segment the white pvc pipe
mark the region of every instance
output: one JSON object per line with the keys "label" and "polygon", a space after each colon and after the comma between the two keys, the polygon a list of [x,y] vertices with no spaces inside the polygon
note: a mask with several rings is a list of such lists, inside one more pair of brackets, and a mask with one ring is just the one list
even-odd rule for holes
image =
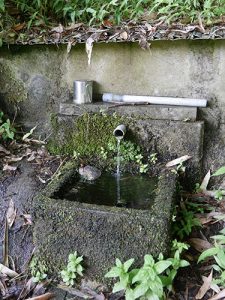
{"label": "white pvc pipe", "polygon": [[166,105],[188,106],[197,107],[206,107],[207,105],[207,100],[205,99],[201,99],[183,98],[163,97],[140,96],[130,95],[118,95],[110,93],[104,93],[102,98],[104,102],[135,103],[140,103],[138,104],[144,103]]}

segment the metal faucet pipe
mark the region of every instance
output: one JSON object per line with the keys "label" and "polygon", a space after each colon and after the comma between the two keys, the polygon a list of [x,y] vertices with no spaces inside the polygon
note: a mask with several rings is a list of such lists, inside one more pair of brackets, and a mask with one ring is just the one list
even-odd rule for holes
{"label": "metal faucet pipe", "polygon": [[123,124],[118,125],[115,129],[114,128],[113,135],[118,139],[123,139],[126,132],[126,126]]}

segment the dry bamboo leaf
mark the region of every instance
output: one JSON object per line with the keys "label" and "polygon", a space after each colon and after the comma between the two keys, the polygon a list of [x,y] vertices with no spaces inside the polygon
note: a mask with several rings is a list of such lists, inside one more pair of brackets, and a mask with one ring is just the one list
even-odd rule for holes
{"label": "dry bamboo leaf", "polygon": [[27,298],[27,300],[48,300],[53,298],[56,296],[52,293],[47,293],[43,295],[30,298]]}
{"label": "dry bamboo leaf", "polygon": [[65,28],[66,31],[73,30],[78,28],[84,25],[83,23],[72,23],[71,25]]}
{"label": "dry bamboo leaf", "polygon": [[220,291],[220,289],[218,285],[214,283],[211,283],[211,284],[210,288],[216,293],[218,294]]}
{"label": "dry bamboo leaf", "polygon": [[29,132],[25,134],[22,138],[23,141],[27,139],[28,137],[32,135],[34,131],[37,127],[37,125],[33,127]]}
{"label": "dry bamboo leaf", "polygon": [[166,164],[167,169],[169,167],[171,167],[177,165],[186,161],[190,159],[192,157],[188,155],[184,155],[184,156],[178,158],[171,161]]}
{"label": "dry bamboo leaf", "polygon": [[44,141],[33,139],[28,139],[27,137],[24,141],[24,142],[29,143],[31,143],[40,145],[44,145],[47,143]]}
{"label": "dry bamboo leaf", "polygon": [[13,278],[14,277],[18,276],[19,274],[16,272],[7,267],[0,263],[0,271],[1,273]]}
{"label": "dry bamboo leaf", "polygon": [[8,257],[9,259],[8,250],[8,226],[7,217],[5,220],[4,240],[3,243],[3,264],[8,267],[9,266],[9,262]]}
{"label": "dry bamboo leaf", "polygon": [[214,296],[207,300],[218,300],[224,298],[225,298],[225,289],[223,289],[223,290]]}
{"label": "dry bamboo leaf", "polygon": [[25,156],[17,157],[14,156],[10,157],[5,158],[7,159],[7,163],[11,163],[21,161],[24,157]]}
{"label": "dry bamboo leaf", "polygon": [[197,251],[202,252],[208,249],[212,248],[212,244],[205,240],[198,238],[193,238],[189,239],[189,241],[190,245],[196,249]]}
{"label": "dry bamboo leaf", "polygon": [[7,287],[3,284],[1,280],[0,281],[0,291],[2,296],[4,297],[7,293]]}
{"label": "dry bamboo leaf", "polygon": [[213,271],[212,269],[208,277],[203,276],[202,279],[203,277],[203,284],[199,290],[196,296],[196,299],[202,299],[206,293],[210,288],[212,281]]}
{"label": "dry bamboo leaf", "polygon": [[86,51],[88,58],[88,65],[92,64],[91,63],[91,58],[93,46],[94,39],[91,37],[89,37],[86,42],[85,47],[86,47]]}
{"label": "dry bamboo leaf", "polygon": [[205,176],[201,184],[200,188],[203,192],[207,190],[207,188],[210,178],[211,175],[210,170],[209,170]]}
{"label": "dry bamboo leaf", "polygon": [[33,278],[30,278],[25,284],[18,298],[18,300],[22,299],[26,299],[25,298],[31,291],[32,290],[34,289],[35,285],[34,281],[33,283]]}
{"label": "dry bamboo leaf", "polygon": [[8,222],[8,227],[11,228],[15,220],[16,216],[16,210],[15,205],[12,199],[11,199],[9,203],[8,209],[6,214],[7,224]]}
{"label": "dry bamboo leaf", "polygon": [[16,171],[17,170],[17,166],[13,166],[6,164],[5,164],[3,168],[3,171]]}

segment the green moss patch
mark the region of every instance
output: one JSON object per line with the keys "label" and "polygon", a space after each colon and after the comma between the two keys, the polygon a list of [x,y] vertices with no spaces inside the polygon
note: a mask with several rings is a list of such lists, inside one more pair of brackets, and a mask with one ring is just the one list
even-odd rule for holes
{"label": "green moss patch", "polygon": [[84,156],[97,156],[101,154],[101,150],[102,148],[106,149],[109,144],[116,143],[116,139],[113,135],[113,131],[118,125],[122,123],[128,126],[131,120],[126,117],[113,114],[114,115],[109,115],[102,113],[86,113],[74,120],[74,122],[70,122],[70,126],[66,120],[60,119],[55,116],[52,119],[53,134],[53,138],[49,141],[48,146],[49,151],[54,154],[64,154]]}
{"label": "green moss patch", "polygon": [[27,92],[24,85],[22,81],[17,78],[16,74],[16,70],[15,70],[4,60],[5,61],[0,61],[0,78],[1,76],[0,84],[0,93],[4,94],[4,99],[9,102],[14,103],[22,102],[23,101],[27,99]]}

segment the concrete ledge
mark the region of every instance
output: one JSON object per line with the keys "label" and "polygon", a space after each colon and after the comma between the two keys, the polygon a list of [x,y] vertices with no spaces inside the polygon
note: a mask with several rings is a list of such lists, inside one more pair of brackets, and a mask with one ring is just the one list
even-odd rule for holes
{"label": "concrete ledge", "polygon": [[136,116],[141,117],[148,119],[162,120],[183,121],[195,121],[197,117],[197,108],[193,107],[182,107],[172,106],[150,105],[129,105],[108,103],[104,103],[98,102],[99,103],[81,105],[77,105],[73,103],[60,103],[59,113],[63,115],[74,116],[80,115],[85,112],[89,113],[94,112],[99,112],[103,111],[112,113],[115,112],[129,116]]}

